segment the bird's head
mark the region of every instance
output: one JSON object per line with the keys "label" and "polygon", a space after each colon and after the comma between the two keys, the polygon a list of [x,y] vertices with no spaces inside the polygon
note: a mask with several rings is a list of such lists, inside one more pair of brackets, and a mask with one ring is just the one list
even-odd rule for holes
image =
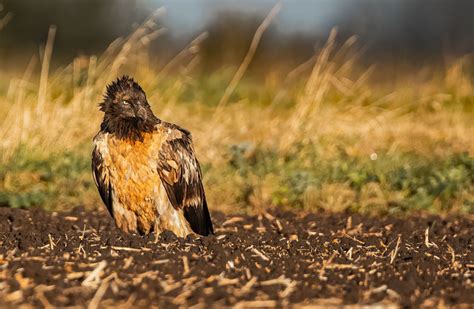
{"label": "bird's head", "polygon": [[141,87],[131,78],[127,76],[123,76],[115,81],[108,85],[104,97],[104,101],[100,105],[100,110],[104,112],[107,118],[119,121],[144,122],[153,118],[153,114],[149,105],[145,94]]}
{"label": "bird's head", "polygon": [[104,112],[104,120],[102,124],[102,128],[115,133],[124,138],[141,139],[142,132],[149,132],[153,130],[154,126],[159,120],[153,113],[142,88],[131,78],[127,76],[123,76],[110,84],[107,87],[103,102],[99,104],[100,110]]}

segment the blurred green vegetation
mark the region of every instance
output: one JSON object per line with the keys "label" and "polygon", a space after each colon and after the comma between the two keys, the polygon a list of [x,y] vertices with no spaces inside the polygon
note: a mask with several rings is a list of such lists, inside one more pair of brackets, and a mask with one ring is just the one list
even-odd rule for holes
{"label": "blurred green vegetation", "polygon": [[81,204],[87,201],[87,194],[93,193],[92,189],[96,190],[91,178],[90,165],[91,167],[90,159],[82,153],[80,154],[74,152],[61,154],[52,156],[46,159],[42,158],[36,158],[20,150],[14,160],[12,161],[0,171],[0,180],[3,184],[0,194],[0,205],[18,208],[36,206],[40,206],[49,209],[53,209],[62,207],[67,208],[72,204]]}
{"label": "blurred green vegetation", "polygon": [[[365,212],[388,212],[393,213],[420,210],[446,211],[455,206],[463,212],[474,212],[473,190],[474,178],[474,158],[465,153],[455,154],[446,158],[428,158],[412,154],[397,155],[377,154],[377,158],[353,158],[341,151],[338,156],[330,160],[321,157],[317,148],[312,146],[296,147],[289,153],[282,155],[273,151],[258,149],[250,155],[244,155],[246,145],[230,147],[231,158],[226,169],[226,173],[234,173],[244,182],[255,177],[263,181],[269,175],[275,175],[275,186],[271,188],[271,197],[272,205],[293,208],[302,208],[309,209],[326,208],[321,191],[324,186],[339,185],[354,193],[343,208]],[[254,186],[241,189],[240,199],[243,205],[248,205]],[[376,198],[370,201],[363,193],[371,186],[377,188]],[[463,199],[463,195],[471,196]]]}
{"label": "blurred green vegetation", "polygon": [[[474,213],[474,158],[465,153],[454,154],[444,158],[429,158],[414,154],[391,155],[380,152],[376,157],[358,158],[350,157],[342,151],[335,158],[328,160],[322,157],[320,153],[321,149],[313,145],[295,146],[290,152],[283,154],[271,149],[255,148],[249,143],[229,145],[226,159],[223,164],[215,165],[208,163],[202,164],[206,188],[213,190],[213,186],[223,181],[233,190],[235,212],[252,212],[258,206],[259,190],[266,190],[269,195],[260,202],[268,204],[264,207],[281,207],[292,209],[316,210],[321,209],[341,211],[348,210],[377,214],[419,211],[444,212],[450,211]],[[85,145],[76,151],[55,155],[45,159],[32,157],[25,153],[19,152],[15,159],[0,171],[0,181],[3,185],[0,191],[0,205],[18,208],[37,206],[52,210],[69,208],[76,205],[91,206],[100,202],[91,176],[89,152],[83,151],[90,146]]]}

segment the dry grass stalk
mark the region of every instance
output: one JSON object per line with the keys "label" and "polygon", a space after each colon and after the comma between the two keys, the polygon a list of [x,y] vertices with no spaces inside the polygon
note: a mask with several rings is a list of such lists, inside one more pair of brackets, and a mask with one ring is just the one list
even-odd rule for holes
{"label": "dry grass stalk", "polygon": [[280,11],[282,7],[282,2],[278,2],[271,10],[261,24],[257,29],[254,35],[249,48],[242,62],[239,67],[228,86],[225,90],[223,96],[219,102],[216,110],[216,114],[219,112],[221,107],[225,105],[246,71],[254,56],[262,36],[272,21],[277,15]]}
{"label": "dry grass stalk", "polygon": [[230,279],[222,276],[219,276],[218,279],[218,285],[221,286],[235,285],[239,283],[239,278]]}
{"label": "dry grass stalk", "polygon": [[247,282],[239,291],[240,295],[243,295],[251,291],[252,287],[257,283],[258,279],[257,277],[252,277],[251,279],[247,281]]}
{"label": "dry grass stalk", "polygon": [[157,82],[161,80],[168,74],[171,69],[179,64],[181,64],[184,59],[189,56],[195,54],[198,49],[199,51],[199,46],[208,36],[207,31],[199,35],[195,38],[186,46],[175,56],[162,68],[156,78]]}
{"label": "dry grass stalk", "polygon": [[47,309],[51,308],[55,308],[49,301],[45,295],[44,294],[45,291],[49,291],[53,289],[52,288],[51,286],[47,287],[43,285],[40,285],[34,289],[35,293],[36,296],[41,303],[44,308]]}
{"label": "dry grass stalk", "polygon": [[189,274],[190,270],[189,264],[189,260],[187,256],[183,256],[182,258],[183,262],[183,276],[187,276]]}
{"label": "dry grass stalk", "polygon": [[357,269],[359,268],[355,265],[351,264],[342,264],[332,263],[325,266],[325,269]]}
{"label": "dry grass stalk", "polygon": [[434,243],[429,241],[429,227],[427,227],[425,231],[425,245],[427,248],[434,247],[438,249],[438,246]]}
{"label": "dry grass stalk", "polygon": [[170,260],[169,259],[165,259],[163,260],[159,260],[153,261],[153,263],[151,264],[155,265],[159,265],[169,263]]}
{"label": "dry grass stalk", "polygon": [[451,262],[452,266],[454,266],[456,261],[456,255],[454,250],[448,243],[447,247],[448,245],[448,249],[451,254]]}
{"label": "dry grass stalk", "polygon": [[261,258],[265,261],[270,261],[270,258],[269,258],[257,249],[256,248],[252,248],[251,251],[258,255]]}
{"label": "dry grass stalk", "polygon": [[56,32],[56,26],[52,25],[49,29],[47,41],[42,62],[42,63],[39,88],[38,93],[38,100],[37,107],[36,111],[38,115],[41,115],[44,109],[48,84],[49,70],[53,48]]}
{"label": "dry grass stalk", "polygon": [[401,236],[399,233],[395,249],[390,253],[390,265],[391,263],[392,265],[395,260],[398,253],[399,247],[401,243]]}
{"label": "dry grass stalk", "polygon": [[243,221],[245,219],[242,217],[233,217],[223,222],[222,225],[223,226],[229,225]]}
{"label": "dry grass stalk", "polygon": [[102,272],[105,268],[107,266],[107,262],[104,260],[100,262],[99,262],[95,269],[88,275],[82,283],[82,286],[94,286],[100,282],[101,281],[100,277]]}
{"label": "dry grass stalk", "polygon": [[19,290],[12,292],[4,296],[4,300],[8,302],[12,302],[13,303],[21,301],[24,297],[22,290]]}
{"label": "dry grass stalk", "polygon": [[52,250],[54,250],[55,244],[52,238],[51,234],[48,234],[48,237],[51,251]]}
{"label": "dry grass stalk", "polygon": [[336,257],[337,253],[338,252],[334,251],[331,256],[327,260],[323,261],[323,264],[320,270],[319,271],[319,279],[323,281],[326,281],[327,279],[328,278],[324,276],[325,271],[328,265],[329,266],[332,262],[335,257]]}
{"label": "dry grass stalk", "polygon": [[280,298],[285,298],[289,296],[296,286],[296,282],[288,278],[283,277],[285,276],[281,276],[275,279],[271,279],[259,283],[263,286],[267,286],[280,284],[285,286],[285,290],[281,291],[279,294]]}
{"label": "dry grass stalk", "polygon": [[87,309],[95,309],[99,308],[99,305],[109,286],[109,280],[103,280],[103,281],[97,290],[89,304],[88,303]]}
{"label": "dry grass stalk", "polygon": [[114,250],[121,251],[138,252],[147,252],[152,251],[151,249],[143,247],[138,249],[139,248],[124,247],[116,246],[112,246],[110,247]]}
{"label": "dry grass stalk", "polygon": [[13,14],[11,12],[7,12],[1,19],[0,17],[0,30],[1,30],[10,22],[13,17]]}
{"label": "dry grass stalk", "polygon": [[344,232],[343,235],[343,236],[352,240],[362,245],[366,245],[365,244],[364,242],[359,240],[354,237],[351,236]]}

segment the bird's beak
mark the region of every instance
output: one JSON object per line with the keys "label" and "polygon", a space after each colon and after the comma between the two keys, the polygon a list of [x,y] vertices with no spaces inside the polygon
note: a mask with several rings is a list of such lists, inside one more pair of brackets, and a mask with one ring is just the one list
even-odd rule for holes
{"label": "bird's beak", "polygon": [[139,106],[135,111],[135,115],[138,119],[139,118],[143,120],[146,120],[147,116],[147,112],[145,108],[141,106]]}

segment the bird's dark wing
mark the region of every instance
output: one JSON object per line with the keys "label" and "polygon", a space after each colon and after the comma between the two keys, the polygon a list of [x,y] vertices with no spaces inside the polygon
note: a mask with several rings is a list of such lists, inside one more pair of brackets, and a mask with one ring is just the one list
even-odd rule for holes
{"label": "bird's dark wing", "polygon": [[174,208],[183,210],[185,217],[190,224],[193,231],[201,235],[208,235],[213,233],[213,228],[206,200],[202,179],[200,166],[195,156],[191,136],[189,132],[176,126],[172,126],[172,132],[162,144],[159,154],[158,172],[169,199]]}
{"label": "bird's dark wing", "polygon": [[99,192],[101,197],[109,212],[113,216],[112,193],[112,189],[102,156],[97,146],[96,146],[92,153],[92,171],[94,180]]}

